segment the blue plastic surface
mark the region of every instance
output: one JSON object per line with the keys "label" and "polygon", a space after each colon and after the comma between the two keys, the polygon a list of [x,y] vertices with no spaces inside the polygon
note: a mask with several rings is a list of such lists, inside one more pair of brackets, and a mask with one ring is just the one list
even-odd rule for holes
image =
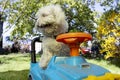
{"label": "blue plastic surface", "polygon": [[89,76],[90,75],[100,76],[105,74],[105,73],[109,72],[109,71],[99,66],[94,64],[88,63],[86,61],[83,57],[79,56],[73,57],[58,57],[54,56],[49,63],[47,68],[45,69],[39,68],[41,67],[37,64],[39,63],[31,63],[30,74],[31,75],[33,80],[81,80]]}

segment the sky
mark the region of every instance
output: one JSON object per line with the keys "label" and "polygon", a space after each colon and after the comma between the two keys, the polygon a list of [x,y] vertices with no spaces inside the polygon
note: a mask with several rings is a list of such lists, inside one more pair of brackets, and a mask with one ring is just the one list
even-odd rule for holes
{"label": "sky", "polygon": [[102,8],[105,8],[99,5],[101,4],[97,3],[95,5],[95,11],[100,12],[100,13],[104,12],[104,9]]}

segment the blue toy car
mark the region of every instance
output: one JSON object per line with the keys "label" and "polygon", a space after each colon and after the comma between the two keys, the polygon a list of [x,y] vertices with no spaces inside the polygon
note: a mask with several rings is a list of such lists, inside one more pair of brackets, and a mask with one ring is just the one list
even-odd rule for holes
{"label": "blue toy car", "polygon": [[105,73],[109,73],[109,71],[97,65],[89,63],[81,56],[79,54],[79,50],[78,50],[80,43],[84,42],[85,41],[91,40],[92,38],[90,34],[84,33],[65,33],[67,34],[62,34],[57,37],[56,40],[60,42],[64,42],[64,43],[69,45],[70,47],[71,52],[70,53],[71,56],[69,57],[63,57],[53,56],[48,65],[46,69],[42,69],[38,64],[38,62],[36,62],[35,48],[34,43],[37,41],[39,41],[39,38],[34,39],[31,44],[32,44],[31,49],[32,49],[31,56],[31,62],[30,67],[29,80],[82,80],[86,78],[90,75],[101,76],[105,74]]}

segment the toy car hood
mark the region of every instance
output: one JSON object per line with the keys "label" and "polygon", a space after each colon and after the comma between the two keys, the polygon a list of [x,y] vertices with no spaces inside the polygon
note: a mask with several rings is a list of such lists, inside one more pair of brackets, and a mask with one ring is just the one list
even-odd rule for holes
{"label": "toy car hood", "polygon": [[110,72],[109,71],[97,65],[91,64],[92,63],[87,63],[85,59],[80,56],[76,57],[65,57],[58,59],[57,58],[55,55],[51,60],[46,69],[41,69],[39,65],[37,64],[39,63],[31,63],[31,73],[30,73],[33,79],[34,80],[40,80],[38,79],[43,80],[81,80],[88,77],[90,75],[101,76],[105,74],[106,72]]}
{"label": "toy car hood", "polygon": [[[107,72],[109,72],[109,71],[97,65],[91,64],[92,63],[87,63],[83,58],[79,57],[71,57],[67,58],[64,58],[63,62],[61,58],[61,61],[52,61],[56,63],[55,64],[48,67],[49,68],[45,71],[49,72],[47,71],[50,70],[49,73],[46,74],[54,74],[52,75],[56,74],[54,75],[64,76],[64,78],[67,78],[63,80],[80,80],[87,77],[89,75],[94,75],[99,76],[103,75]],[[54,56],[53,58],[55,58]],[[52,69],[54,70],[51,70]]]}

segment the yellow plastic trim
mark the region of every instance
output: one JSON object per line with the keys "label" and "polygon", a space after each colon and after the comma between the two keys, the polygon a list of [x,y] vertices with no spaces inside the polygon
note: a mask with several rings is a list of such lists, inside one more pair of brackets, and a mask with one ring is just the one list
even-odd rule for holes
{"label": "yellow plastic trim", "polygon": [[85,79],[83,80],[120,80],[120,74],[107,73],[105,75],[101,76],[95,76],[91,75],[89,76]]}

